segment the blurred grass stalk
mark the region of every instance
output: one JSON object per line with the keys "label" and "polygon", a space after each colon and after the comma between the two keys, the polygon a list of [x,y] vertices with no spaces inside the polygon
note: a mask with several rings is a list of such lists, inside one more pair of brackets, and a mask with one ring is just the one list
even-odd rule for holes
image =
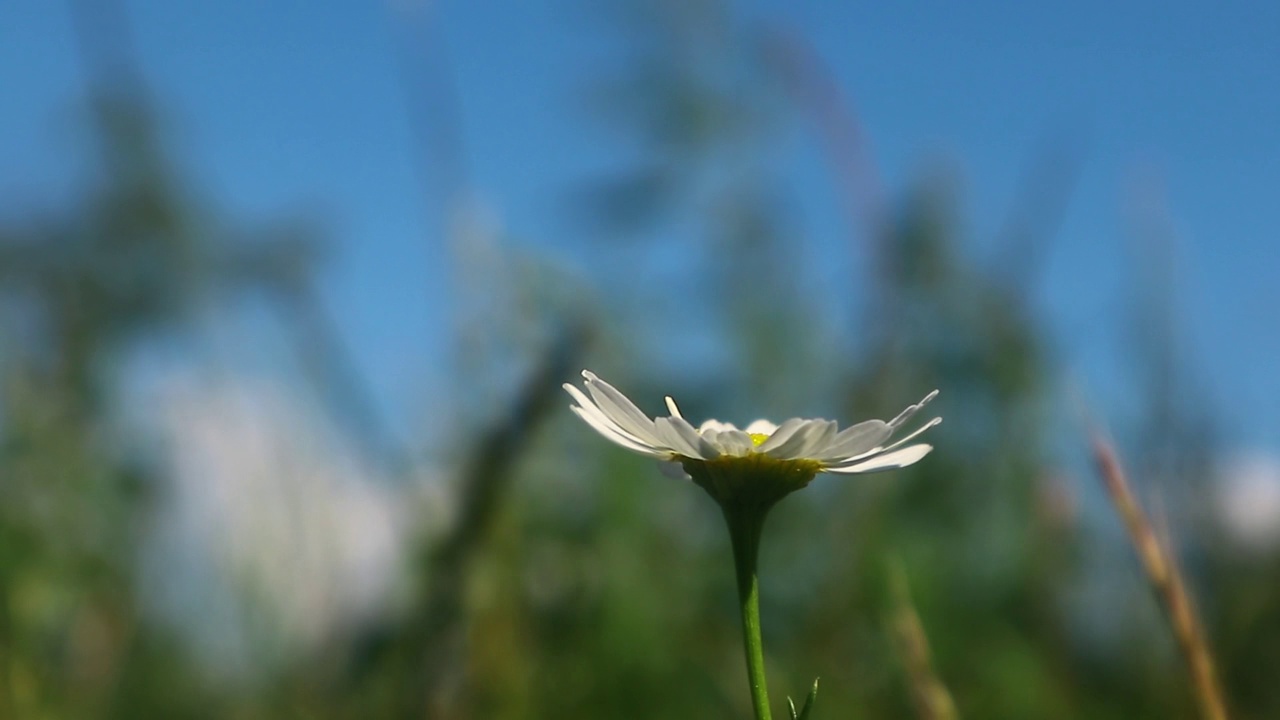
{"label": "blurred grass stalk", "polygon": [[894,646],[907,674],[913,702],[918,716],[923,720],[959,720],[952,696],[933,668],[927,635],[911,598],[906,573],[899,561],[890,562],[890,590],[893,604],[890,621],[890,629]]}
{"label": "blurred grass stalk", "polygon": [[1095,428],[1091,440],[1094,459],[1108,495],[1120,514],[1148,580],[1167,617],[1192,678],[1192,688],[1205,720],[1227,720],[1228,715],[1214,667],[1214,662],[1202,628],[1195,614],[1191,599],[1167,544],[1161,543],[1148,518],[1133,493],[1113,446]]}

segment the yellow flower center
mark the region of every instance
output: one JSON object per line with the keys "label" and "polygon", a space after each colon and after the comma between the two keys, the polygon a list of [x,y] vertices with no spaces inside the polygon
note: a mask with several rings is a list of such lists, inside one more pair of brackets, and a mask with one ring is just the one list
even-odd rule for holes
{"label": "yellow flower center", "polygon": [[749,436],[753,444],[753,446],[758,447],[768,440],[769,436],[764,434],[758,433],[751,433]]}

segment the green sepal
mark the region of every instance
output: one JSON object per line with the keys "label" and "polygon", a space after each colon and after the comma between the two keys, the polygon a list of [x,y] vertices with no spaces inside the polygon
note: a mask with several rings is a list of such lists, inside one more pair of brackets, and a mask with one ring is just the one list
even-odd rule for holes
{"label": "green sepal", "polygon": [[808,720],[810,711],[817,694],[819,679],[815,679],[813,685],[806,698],[803,708],[798,714],[793,701],[788,696],[788,703],[790,711],[791,720]]}
{"label": "green sepal", "polygon": [[745,506],[767,509],[787,495],[808,485],[823,467],[818,461],[810,459],[780,460],[764,454],[752,452],[745,456],[722,456],[709,460],[682,458],[681,463],[685,472],[723,507],[740,507]]}

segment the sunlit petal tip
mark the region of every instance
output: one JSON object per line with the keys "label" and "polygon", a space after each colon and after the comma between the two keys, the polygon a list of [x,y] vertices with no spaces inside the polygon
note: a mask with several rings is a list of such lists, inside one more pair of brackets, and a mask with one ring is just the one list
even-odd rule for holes
{"label": "sunlit petal tip", "polygon": [[646,415],[626,396],[607,382],[596,379],[586,382],[587,390],[600,410],[616,424],[641,440],[648,441],[654,439],[653,430],[653,420]]}
{"label": "sunlit petal tip", "polygon": [[680,412],[674,400],[671,396],[665,396],[665,402],[671,416],[676,417],[683,417]]}
{"label": "sunlit petal tip", "polygon": [[923,398],[920,402],[910,405],[906,408],[887,424],[891,427],[896,428],[902,426],[921,409],[938,395],[939,391],[936,389]]}
{"label": "sunlit petal tip", "polygon": [[568,383],[562,384],[562,388],[572,395],[573,395],[576,390],[574,386]]}
{"label": "sunlit petal tip", "polygon": [[769,436],[778,430],[778,426],[770,421],[765,419],[757,419],[751,423],[745,428],[745,432],[749,435],[754,434]]}
{"label": "sunlit petal tip", "polygon": [[[603,414],[595,403],[589,398],[578,388],[570,384],[565,384],[563,387],[571,396],[577,404],[575,407],[604,416]],[[613,424],[610,419],[610,424]]]}
{"label": "sunlit petal tip", "polygon": [[939,417],[935,417],[924,425],[900,439],[882,449],[882,452],[888,452],[904,445],[931,428],[941,424],[943,418]]}

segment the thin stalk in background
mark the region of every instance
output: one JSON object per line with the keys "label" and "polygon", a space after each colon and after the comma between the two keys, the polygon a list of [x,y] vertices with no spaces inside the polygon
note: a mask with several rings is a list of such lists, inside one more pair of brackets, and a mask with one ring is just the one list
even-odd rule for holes
{"label": "thin stalk in background", "polygon": [[1092,437],[1093,455],[1107,493],[1121,516],[1145,573],[1165,613],[1192,678],[1192,689],[1205,720],[1227,720],[1228,716],[1222,692],[1216,677],[1213,659],[1202,628],[1195,614],[1191,599],[1168,546],[1160,542],[1148,518],[1132,492],[1121,464],[1112,445],[1095,430]]}
{"label": "thin stalk in background", "polygon": [[890,627],[894,645],[906,672],[916,713],[923,720],[958,720],[958,714],[951,695],[933,667],[928,639],[910,595],[906,574],[900,563],[895,561],[890,564],[890,588],[893,604]]}

